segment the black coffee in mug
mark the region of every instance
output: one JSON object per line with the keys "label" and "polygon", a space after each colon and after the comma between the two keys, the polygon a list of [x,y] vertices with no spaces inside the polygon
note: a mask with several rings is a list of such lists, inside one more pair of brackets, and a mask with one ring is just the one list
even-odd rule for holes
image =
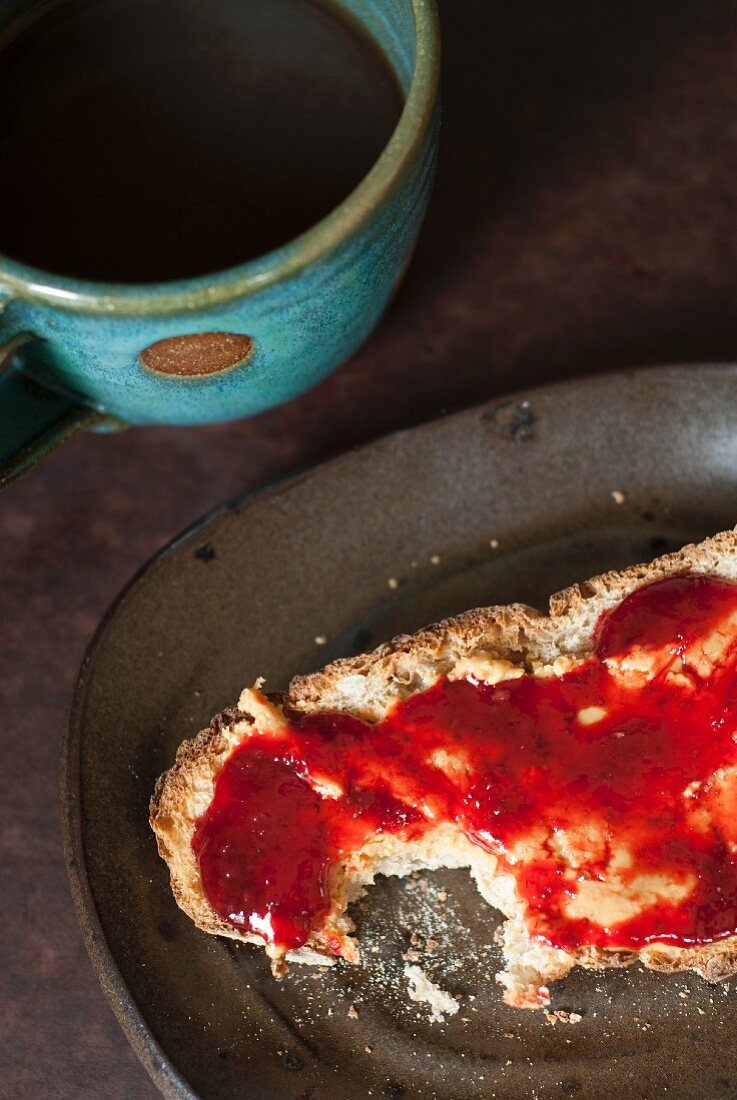
{"label": "black coffee in mug", "polygon": [[401,113],[402,97],[388,62],[360,25],[332,3],[315,0],[60,0],[27,8],[0,39],[0,253],[54,273],[104,281],[147,282],[201,275],[234,266],[291,240],[332,210],[360,182],[384,148]]}

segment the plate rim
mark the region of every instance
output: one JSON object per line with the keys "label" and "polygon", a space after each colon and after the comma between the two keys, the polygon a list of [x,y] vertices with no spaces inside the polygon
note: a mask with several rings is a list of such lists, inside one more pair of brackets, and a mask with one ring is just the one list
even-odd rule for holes
{"label": "plate rim", "polygon": [[254,501],[278,494],[340,462],[396,438],[430,429],[433,425],[490,410],[516,401],[529,400],[558,391],[621,383],[634,378],[707,369],[717,373],[737,373],[737,362],[718,361],[702,363],[678,363],[625,368],[562,379],[538,386],[509,391],[481,403],[473,404],[380,436],[318,462],[297,469],[279,479],[248,491],[206,512],[163,545],[136,570],[112,600],[85,648],[72,688],[62,730],[59,769],[60,820],[64,861],[75,913],[89,959],[121,1029],[153,1083],[168,1100],[202,1100],[155,1037],[141,1009],[135,1001],[117,965],[113,950],[103,929],[95,903],[84,853],[81,807],[81,785],[82,711],[95,660],[111,623],[139,583],[163,560],[224,518]]}

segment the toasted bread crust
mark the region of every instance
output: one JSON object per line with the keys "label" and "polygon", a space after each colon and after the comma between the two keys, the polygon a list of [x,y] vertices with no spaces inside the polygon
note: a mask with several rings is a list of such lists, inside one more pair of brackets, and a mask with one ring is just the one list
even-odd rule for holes
{"label": "toasted bread crust", "polygon": [[[701,573],[737,580],[737,532],[727,531],[696,545],[620,572],[608,572],[551,596],[549,616],[523,605],[475,609],[410,635],[401,635],[370,653],[338,660],[311,675],[294,677],[276,712],[284,714],[342,710],[369,721],[378,721],[395,702],[426,689],[440,677],[451,675],[467,659],[481,656],[511,663],[529,670],[561,660],[582,660],[591,654],[592,631],[600,615],[643,584],[682,573]],[[562,976],[574,965],[595,969],[626,966],[638,961],[649,968],[666,972],[692,969],[713,983],[737,973],[737,936],[686,949],[656,943],[632,952],[584,946],[572,953],[532,948],[520,925],[522,914],[498,901],[492,881],[497,873],[494,859],[442,827],[403,854],[400,841],[387,837],[373,841],[347,864],[335,869],[330,883],[335,909],[325,927],[314,934],[305,946],[287,957],[295,961],[329,963],[334,960],[327,941],[338,936],[348,957],[358,957],[349,935],[353,925],[344,913],[348,904],[378,872],[405,873],[421,865],[470,866],[484,896],[504,910],[509,919],[504,933],[508,972],[500,977],[510,1003],[531,1007],[542,1003],[533,995],[536,987]],[[174,765],[158,781],[151,801],[150,818],[160,853],[169,866],[173,893],[178,904],[203,931],[262,944],[260,938],[240,931],[217,916],[205,897],[191,844],[196,822],[211,801],[215,782],[227,757],[263,716],[255,712],[252,693],[244,691],[238,706],[215,717],[209,728],[179,748]],[[269,952],[279,965],[278,952]]]}
{"label": "toasted bread crust", "polygon": [[651,562],[598,576],[552,595],[547,617],[527,605],[513,604],[471,610],[410,635],[400,635],[370,653],[338,660],[311,675],[294,677],[284,700],[285,708],[307,713],[323,710],[345,709],[368,720],[378,720],[394,702],[421,691],[440,676],[451,674],[460,660],[482,653],[521,664],[532,671],[536,663],[552,664],[557,657],[583,658],[590,655],[593,629],[602,612],[620,603],[633,590],[652,581],[687,572],[706,573],[737,580],[737,532],[729,531]]}

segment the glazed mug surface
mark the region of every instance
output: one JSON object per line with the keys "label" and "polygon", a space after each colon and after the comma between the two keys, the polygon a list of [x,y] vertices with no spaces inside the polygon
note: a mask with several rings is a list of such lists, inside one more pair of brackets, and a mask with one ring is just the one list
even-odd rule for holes
{"label": "glazed mug surface", "polygon": [[[332,213],[290,243],[243,265],[207,277],[141,285],[106,284],[53,276],[0,256],[0,484],[11,480],[78,427],[158,424],[193,425],[248,417],[282,403],[309,389],[346,360],[374,328],[407,266],[429,198],[436,158],[438,119],[439,34],[435,0],[334,0],[361,22],[383,50],[406,98],[401,117],[384,151],[360,184]],[[0,0],[0,23],[11,23],[17,10],[28,8],[25,0]]]}

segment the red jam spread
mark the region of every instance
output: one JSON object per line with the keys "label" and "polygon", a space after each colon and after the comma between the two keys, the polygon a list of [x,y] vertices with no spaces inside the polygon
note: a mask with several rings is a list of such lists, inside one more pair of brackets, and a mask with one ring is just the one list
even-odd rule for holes
{"label": "red jam spread", "polygon": [[193,844],[208,901],[222,917],[282,950],[300,947],[329,912],[328,874],[331,866],[379,832],[413,839],[438,823],[453,823],[472,842],[500,858],[502,868],[514,874],[532,935],[563,949],[586,944],[627,949],[658,941],[685,947],[737,933],[737,583],[688,574],[643,586],[600,619],[595,631],[593,655],[558,675],[528,674],[491,685],[472,679],[444,680],[396,705],[375,725],[341,714],[294,717],[285,733],[248,736],[231,754],[217,780],[212,804],[197,824]]}

